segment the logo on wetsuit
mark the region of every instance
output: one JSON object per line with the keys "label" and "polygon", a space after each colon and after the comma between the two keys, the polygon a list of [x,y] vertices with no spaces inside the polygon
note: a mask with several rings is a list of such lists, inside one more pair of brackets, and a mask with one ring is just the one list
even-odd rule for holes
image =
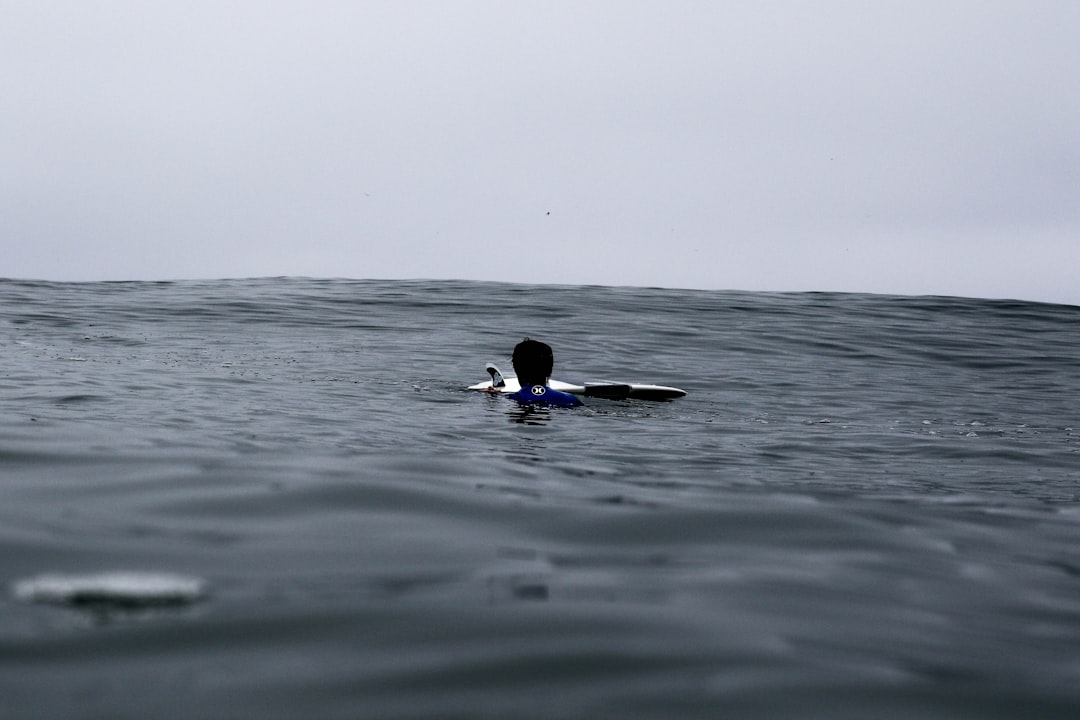
{"label": "logo on wetsuit", "polygon": [[531,389],[531,393],[536,396],[540,396],[545,395],[546,389],[543,385],[534,385]]}

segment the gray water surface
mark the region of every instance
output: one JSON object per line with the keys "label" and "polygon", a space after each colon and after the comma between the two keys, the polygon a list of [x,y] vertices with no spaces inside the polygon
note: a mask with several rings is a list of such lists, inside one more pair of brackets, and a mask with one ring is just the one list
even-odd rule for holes
{"label": "gray water surface", "polygon": [[[268,279],[244,281],[62,284],[0,280],[0,584],[0,717],[141,718],[662,718],[681,717],[900,718],[1075,717],[1080,710],[1080,308],[1005,301],[820,294],[767,294],[454,282],[373,282]],[[581,409],[524,410],[506,398],[465,391],[491,360],[509,371],[512,346],[526,334],[555,346],[557,379],[647,382],[684,387],[688,396],[668,403],[590,399]],[[42,575],[89,580],[114,572],[196,579],[201,591],[164,603],[103,594],[57,599],[32,594]]]}

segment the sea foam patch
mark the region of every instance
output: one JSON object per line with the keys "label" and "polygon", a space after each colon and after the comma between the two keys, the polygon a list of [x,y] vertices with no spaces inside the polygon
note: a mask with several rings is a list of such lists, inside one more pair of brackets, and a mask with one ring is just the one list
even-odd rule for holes
{"label": "sea foam patch", "polygon": [[20,601],[80,606],[109,607],[131,609],[186,605],[196,602],[205,596],[205,583],[201,578],[165,573],[123,571],[94,574],[44,574],[15,582],[12,587],[13,595]]}

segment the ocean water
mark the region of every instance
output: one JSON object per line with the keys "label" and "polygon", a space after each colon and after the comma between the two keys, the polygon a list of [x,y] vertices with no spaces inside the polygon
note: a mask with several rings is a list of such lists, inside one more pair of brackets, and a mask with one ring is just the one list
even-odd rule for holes
{"label": "ocean water", "polygon": [[[65,284],[0,280],[0,718],[1075,718],[1080,705],[1080,308],[1008,301],[831,294],[774,294],[471,283],[267,279],[210,282]],[[555,347],[557,379],[646,382],[682,387],[689,395],[670,402],[590,399],[579,409],[524,410],[506,398],[466,391],[491,360],[509,372],[512,346],[527,334]]]}

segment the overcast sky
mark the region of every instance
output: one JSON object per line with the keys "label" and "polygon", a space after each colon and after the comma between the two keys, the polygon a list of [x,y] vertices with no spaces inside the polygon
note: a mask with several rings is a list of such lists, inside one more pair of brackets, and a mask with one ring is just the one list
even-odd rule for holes
{"label": "overcast sky", "polygon": [[1073,0],[632,2],[626,0],[367,2],[0,0],[0,276],[65,280],[206,278],[281,275],[370,278],[439,278],[764,290],[826,290],[1025,298],[1080,304],[1080,3]]}

